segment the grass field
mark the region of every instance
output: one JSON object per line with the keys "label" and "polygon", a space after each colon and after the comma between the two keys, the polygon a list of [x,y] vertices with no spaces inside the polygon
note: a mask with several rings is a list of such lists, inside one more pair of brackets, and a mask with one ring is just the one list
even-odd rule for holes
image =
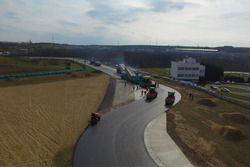
{"label": "grass field", "polygon": [[149,73],[156,74],[157,74],[163,77],[170,77],[170,68],[142,68],[141,70]]}
{"label": "grass field", "polygon": [[[230,97],[238,100],[242,100],[248,102],[250,102],[250,89],[246,86],[228,84],[224,84],[224,85],[217,86],[220,88],[227,88],[231,91],[229,92],[223,92],[217,91],[218,94],[222,94],[224,96]],[[209,88],[210,85],[205,86],[208,88]],[[211,87],[210,90],[212,90]]]}
{"label": "grass field", "polygon": [[[250,112],[249,110],[218,99],[204,93],[185,87],[165,81],[160,81],[166,85],[175,88],[182,94],[182,101],[167,114],[167,120],[168,132],[182,150],[195,166],[250,166],[250,155],[249,151],[250,145]],[[189,93],[194,93],[194,100],[189,100]]]}
{"label": "grass field", "polygon": [[250,78],[250,73],[248,72],[239,72],[225,71],[224,74],[224,76],[232,76],[239,77],[243,77],[245,81],[249,80],[247,79]]}
{"label": "grass field", "polygon": [[44,60],[34,59],[21,58],[5,56],[0,56],[0,74],[28,73],[29,72],[47,71],[54,70],[62,70],[69,66],[66,64],[70,62],[70,68],[73,69],[77,69],[81,67],[79,64],[74,63],[67,60],[52,60],[42,59]]}
{"label": "grass field", "polygon": [[[73,79],[58,80],[48,79],[48,82],[38,83],[39,79],[35,79],[33,83],[25,84],[21,84],[18,86],[8,86],[0,87],[0,146],[0,166],[37,166],[35,167],[44,166],[70,166],[73,148],[78,137],[87,125],[91,113],[96,111],[105,94],[109,79],[105,74],[89,74],[84,77],[73,77]],[[40,81],[45,79],[40,78]]]}
{"label": "grass field", "polygon": [[224,96],[230,97],[236,99],[242,100],[245,101],[250,102],[250,94],[243,95],[239,94],[231,93],[223,93]]}
{"label": "grass field", "polygon": [[241,87],[232,86],[228,85],[230,86],[227,85],[222,86],[225,87],[229,89],[230,91],[235,92],[246,93],[250,93],[250,89],[247,89],[241,86]]}

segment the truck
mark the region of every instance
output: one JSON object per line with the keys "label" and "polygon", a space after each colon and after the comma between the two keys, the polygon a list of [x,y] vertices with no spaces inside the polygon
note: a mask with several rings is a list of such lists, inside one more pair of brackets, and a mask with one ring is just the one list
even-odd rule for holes
{"label": "truck", "polygon": [[150,87],[148,93],[146,95],[146,99],[148,100],[152,100],[156,98],[158,94],[158,92],[157,92],[155,87]]}
{"label": "truck", "polygon": [[170,106],[174,104],[175,100],[175,92],[168,92],[168,95],[165,99],[165,106]]}

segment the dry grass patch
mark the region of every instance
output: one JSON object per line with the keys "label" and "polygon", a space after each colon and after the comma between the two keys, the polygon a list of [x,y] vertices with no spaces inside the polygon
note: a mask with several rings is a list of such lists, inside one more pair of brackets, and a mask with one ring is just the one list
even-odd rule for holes
{"label": "dry grass patch", "polygon": [[[8,166],[52,166],[53,162],[53,159],[59,159],[54,156],[59,155],[59,157],[65,153],[60,154],[61,151],[69,147],[72,149],[77,139],[86,126],[87,126],[90,113],[96,111],[104,96],[108,83],[109,78],[105,75],[96,74],[95,76],[84,78],[77,78],[70,80],[38,84],[7,87],[0,88],[0,158],[0,162]],[[67,158],[71,160],[71,155],[67,153]]]}
{"label": "dry grass patch", "polygon": [[[250,145],[250,139],[248,136],[250,133],[250,124],[243,124],[245,117],[250,118],[250,112],[249,110],[236,105],[232,104],[191,88],[168,82],[162,81],[160,82],[178,90],[182,96],[181,102],[179,103],[168,112],[167,117],[167,131],[184,153],[195,166],[209,166],[207,167],[222,166],[232,167],[239,166],[250,166],[250,155],[249,151]],[[240,117],[239,123],[234,120],[239,119],[237,113],[239,113],[244,116],[244,118]],[[189,93],[194,94],[194,100],[189,99]],[[228,114],[230,115],[228,119]]]}
{"label": "dry grass patch", "polygon": [[242,132],[241,130],[235,127],[228,125],[222,125],[214,123],[213,123],[211,127],[212,131],[215,131],[213,132],[217,133],[227,139],[231,141],[240,141],[246,138],[246,137]]}
{"label": "dry grass patch", "polygon": [[208,107],[215,107],[218,105],[216,103],[209,99],[200,99],[202,100],[198,100],[198,104]]}
{"label": "dry grass patch", "polygon": [[221,114],[222,117],[233,122],[240,124],[248,124],[250,122],[249,118],[245,115],[241,113],[225,113]]}

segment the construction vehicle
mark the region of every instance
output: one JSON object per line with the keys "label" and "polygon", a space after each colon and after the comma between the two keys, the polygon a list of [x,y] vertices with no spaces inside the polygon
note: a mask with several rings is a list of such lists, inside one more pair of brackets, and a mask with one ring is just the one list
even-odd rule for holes
{"label": "construction vehicle", "polygon": [[96,66],[101,66],[101,62],[97,61],[90,61],[90,64]]}
{"label": "construction vehicle", "polygon": [[166,106],[170,106],[174,104],[175,100],[175,92],[168,92],[168,95],[165,99],[165,104]]}
{"label": "construction vehicle", "polygon": [[126,71],[125,70],[126,66],[123,64],[118,64],[120,65],[116,65],[116,72],[119,74],[121,74]]}
{"label": "construction vehicle", "polygon": [[97,124],[100,120],[101,118],[101,114],[99,113],[91,113],[91,118],[90,123],[92,126]]}
{"label": "construction vehicle", "polygon": [[96,66],[101,66],[101,62],[100,61],[96,61],[94,57],[92,57],[90,61],[90,64]]}
{"label": "construction vehicle", "polygon": [[153,83],[150,76],[143,76],[139,83],[139,84],[142,88],[146,88],[155,87],[155,83],[154,85]]}
{"label": "construction vehicle", "polygon": [[145,89],[151,87],[155,87],[156,85],[157,84],[153,84],[153,83],[150,76],[145,76],[142,74],[138,72],[134,69],[130,67],[127,67],[123,64],[118,64],[120,65],[116,65],[116,71],[119,75],[120,73],[121,78],[126,80],[134,84],[140,85],[140,87],[145,88]]}
{"label": "construction vehicle", "polygon": [[148,93],[146,95],[146,99],[148,100],[152,100],[156,98],[158,94],[158,92],[157,92],[155,87],[150,87]]}

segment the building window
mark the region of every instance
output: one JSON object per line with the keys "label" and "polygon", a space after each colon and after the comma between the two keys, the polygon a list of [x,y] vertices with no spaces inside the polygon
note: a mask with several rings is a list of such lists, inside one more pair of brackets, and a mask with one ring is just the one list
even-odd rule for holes
{"label": "building window", "polygon": [[184,70],[184,67],[178,67],[178,70]]}
{"label": "building window", "polygon": [[184,74],[178,74],[178,77],[184,77]]}
{"label": "building window", "polygon": [[200,68],[196,67],[191,68],[195,71],[200,70],[198,69]]}

